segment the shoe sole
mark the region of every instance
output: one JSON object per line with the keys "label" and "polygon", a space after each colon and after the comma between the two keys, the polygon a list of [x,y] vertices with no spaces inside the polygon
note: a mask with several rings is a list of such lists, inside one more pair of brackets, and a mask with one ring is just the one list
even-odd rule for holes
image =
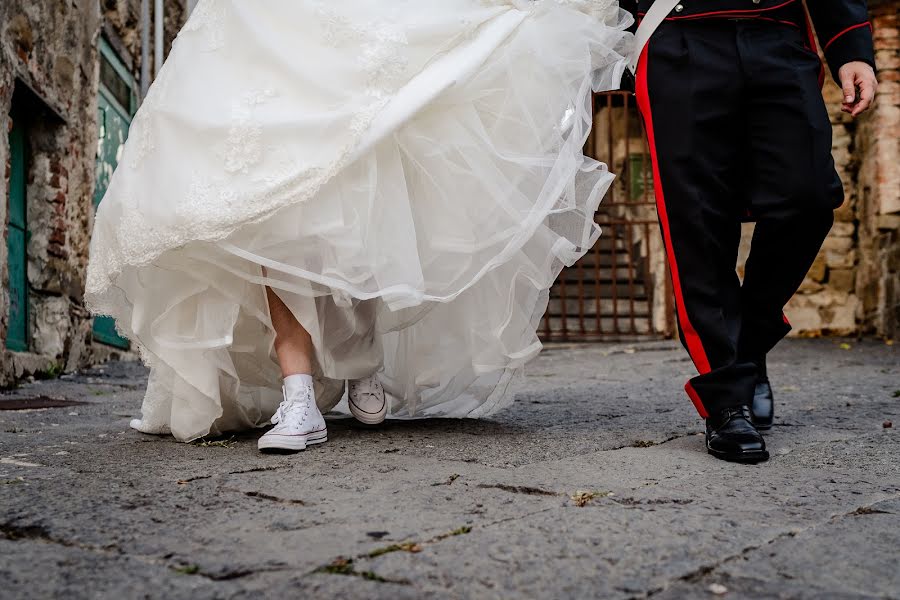
{"label": "shoe sole", "polygon": [[373,414],[371,413],[358,412],[353,409],[352,403],[350,406],[350,414],[352,414],[354,419],[355,419],[364,425],[380,425],[384,423],[384,419],[387,415],[387,407],[385,406],[384,410],[378,413]]}
{"label": "shoe sole", "polygon": [[745,464],[755,464],[769,460],[770,456],[768,451],[762,451],[737,455],[720,452],[707,448],[708,453],[718,459],[729,462]]}
{"label": "shoe sole", "polygon": [[757,430],[762,431],[766,431],[771,430],[774,424],[774,419],[766,423],[759,423],[751,414],[751,422]]}
{"label": "shoe sole", "polygon": [[355,407],[353,403],[348,401],[348,406],[353,417],[360,422],[367,425],[379,425],[385,421],[387,410],[387,403],[385,401],[381,410],[377,413],[369,413]]}
{"label": "shoe sole", "polygon": [[323,443],[327,441],[327,431],[312,434],[292,436],[276,434],[268,437],[265,436],[258,441],[258,450],[265,453],[293,453],[305,450],[308,446]]}

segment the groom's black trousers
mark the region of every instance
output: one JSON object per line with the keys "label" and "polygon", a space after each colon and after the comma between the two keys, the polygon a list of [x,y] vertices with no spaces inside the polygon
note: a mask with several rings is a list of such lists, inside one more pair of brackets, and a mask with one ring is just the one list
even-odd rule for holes
{"label": "groom's black trousers", "polygon": [[[681,339],[699,372],[685,387],[701,416],[731,406],[750,404],[764,356],[791,328],[781,310],[800,285],[833,222],[833,210],[843,202],[843,191],[831,155],[831,126],[821,93],[821,64],[802,28],[771,21],[707,19],[687,22],[665,22],[653,36],[641,60],[637,75],[637,95],[650,144],[659,217],[672,276]],[[735,271],[742,223],[749,215],[757,223],[742,285]]]}

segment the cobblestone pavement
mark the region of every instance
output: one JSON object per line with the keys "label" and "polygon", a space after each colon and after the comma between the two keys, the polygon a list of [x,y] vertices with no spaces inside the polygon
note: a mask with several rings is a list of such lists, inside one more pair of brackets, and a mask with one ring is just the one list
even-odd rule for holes
{"label": "cobblestone pavement", "polygon": [[82,403],[46,409],[0,410],[0,598],[270,598],[281,594],[304,598],[688,598],[877,598],[900,597],[900,367],[897,349],[878,341],[805,340],[786,342],[772,354],[770,367],[777,392],[778,424],[767,438],[773,457],[767,464],[743,466],[719,462],[704,453],[700,422],[680,388],[693,367],[673,343],[603,346],[553,346],[530,366],[512,407],[488,420],[396,422],[374,429],[355,427],[345,418],[330,421],[330,442],[295,456],[259,455],[253,433],[219,441],[188,445],[131,431],[127,421],[138,412],[146,374],[140,365],[121,363],[55,381],[36,382],[0,395],[0,408],[15,408],[36,395]]}

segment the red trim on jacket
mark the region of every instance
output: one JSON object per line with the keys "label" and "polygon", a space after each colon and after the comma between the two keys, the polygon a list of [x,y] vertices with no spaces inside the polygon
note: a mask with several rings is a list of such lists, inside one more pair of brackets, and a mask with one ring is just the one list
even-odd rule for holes
{"label": "red trim on jacket", "polygon": [[[818,55],[818,50],[815,33],[813,27],[810,16],[805,7],[804,9],[804,15],[807,38],[807,43],[810,50]],[[820,67],[818,79],[820,89],[824,88],[825,76],[825,66],[823,62]]]}
{"label": "red trim on jacket", "polygon": [[829,40],[824,46],[823,51],[827,51],[830,46],[841,37],[847,33],[853,30],[864,27],[868,27],[872,29],[871,23],[867,21],[862,23],[851,26],[847,28],[840,32]]}
{"label": "red trim on jacket", "polygon": [[799,28],[798,24],[792,21],[777,19],[769,17],[760,16],[755,18],[755,20],[759,20],[773,22],[781,24]]}
{"label": "red trim on jacket", "polygon": [[[743,17],[741,16],[751,17],[761,13],[768,12],[783,8],[798,1],[796,0],[788,0],[775,6],[765,8],[745,10],[736,10],[714,11],[703,13],[699,13],[682,16],[671,16],[665,20],[686,20],[710,17]],[[642,17],[647,13],[639,13],[638,17]]]}

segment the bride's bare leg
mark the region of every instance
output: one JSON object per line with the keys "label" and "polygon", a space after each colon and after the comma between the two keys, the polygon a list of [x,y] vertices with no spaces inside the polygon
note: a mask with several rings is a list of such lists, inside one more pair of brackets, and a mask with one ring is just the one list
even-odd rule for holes
{"label": "bride's bare leg", "polygon": [[274,345],[283,377],[300,374],[312,375],[313,357],[314,349],[310,335],[297,320],[289,309],[270,287],[265,287],[272,321],[276,334]]}
{"label": "bride's bare leg", "polygon": [[327,442],[327,425],[316,404],[314,384],[312,373],[314,347],[310,336],[279,297],[270,288],[266,287],[267,300],[274,329],[276,334],[274,345],[284,379],[283,387],[284,399],[270,420],[275,426],[258,439],[258,448],[265,452],[293,452],[304,450],[308,445]]}

